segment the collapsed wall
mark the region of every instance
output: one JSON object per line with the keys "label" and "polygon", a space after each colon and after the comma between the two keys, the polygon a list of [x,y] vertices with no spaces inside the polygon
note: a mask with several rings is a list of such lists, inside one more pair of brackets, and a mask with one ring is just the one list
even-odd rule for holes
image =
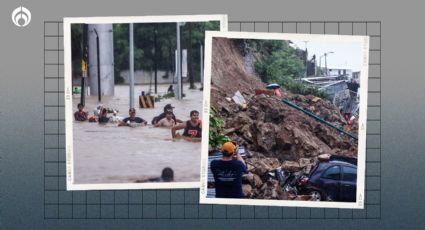
{"label": "collapsed wall", "polygon": [[[264,89],[265,85],[260,79],[247,71],[239,49],[238,40],[231,40],[224,38],[214,38],[213,42],[211,86],[211,103],[217,110],[220,116],[225,122],[224,133],[246,148],[249,173],[244,176],[244,192],[247,197],[261,199],[281,199],[281,192],[276,180],[267,177],[267,173],[277,167],[282,166],[285,170],[300,173],[303,169],[308,171],[318,160],[319,155],[326,154],[357,158],[357,143],[350,137],[340,133],[335,129],[329,127],[306,115],[302,112],[282,103],[282,99],[287,99],[299,105],[313,113],[340,127],[344,125],[344,121],[338,109],[330,102],[323,99],[317,99],[310,95],[306,96],[293,94],[283,89],[282,97],[273,96],[262,94],[255,95],[255,89]],[[242,108],[230,99],[237,91],[241,92],[247,102],[247,108]]]}

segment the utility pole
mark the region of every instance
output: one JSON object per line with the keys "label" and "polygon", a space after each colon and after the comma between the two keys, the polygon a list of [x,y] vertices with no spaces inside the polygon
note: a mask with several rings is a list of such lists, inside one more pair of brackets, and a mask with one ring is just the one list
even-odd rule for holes
{"label": "utility pole", "polygon": [[98,85],[98,101],[101,102],[101,83],[100,78],[101,80],[100,71],[100,55],[99,40],[99,36],[97,32],[96,28],[94,28],[94,31],[96,35],[96,39],[97,53],[97,69]]}
{"label": "utility pole", "polygon": [[[87,36],[88,46],[88,63],[90,64],[88,67],[88,76],[87,80],[90,88],[90,95],[94,96],[98,95],[103,96],[114,96],[114,65],[113,32],[113,24],[88,24],[88,32]],[[101,98],[99,97],[99,102]]]}
{"label": "utility pole", "polygon": [[320,68],[321,66],[321,57],[324,56],[325,58],[325,76],[328,76],[327,60],[327,55],[329,54],[333,54],[334,52],[332,51],[328,51],[330,52],[325,52],[320,58]]}
{"label": "utility pole", "polygon": [[200,47],[200,74],[201,84],[201,88],[203,88],[204,79],[204,75],[203,71],[204,67],[203,50],[203,46],[201,42]]}
{"label": "utility pole", "polygon": [[178,85],[177,86],[177,96],[178,100],[181,100],[182,98],[182,88],[181,69],[181,55],[180,36],[180,22],[177,22],[176,25],[177,47],[177,64],[176,62],[177,81]]}
{"label": "utility pole", "polygon": [[157,39],[158,27],[158,23],[155,23],[154,28],[154,67],[155,75],[154,73],[155,85],[155,94],[157,94],[157,64],[158,60],[157,49]]}
{"label": "utility pole", "polygon": [[129,65],[130,85],[130,102],[129,106],[130,108],[134,108],[134,31],[133,23],[130,23],[129,28]]}
{"label": "utility pole", "polygon": [[322,75],[322,71],[321,60],[323,56],[322,54],[319,58],[319,71],[316,71],[317,75],[320,76]]}
{"label": "utility pole", "polygon": [[305,45],[305,56],[304,54],[305,58],[305,70],[304,77],[306,78],[308,74],[307,75],[308,69],[308,58],[307,45],[308,41],[304,41]]}
{"label": "utility pole", "polygon": [[189,32],[188,50],[187,60],[188,68],[188,70],[190,86],[189,88],[191,89],[195,89],[194,80],[192,65],[192,23],[190,22],[188,22]]}
{"label": "utility pole", "polygon": [[327,63],[327,53],[325,53],[325,70],[326,76],[328,76],[328,72]]}

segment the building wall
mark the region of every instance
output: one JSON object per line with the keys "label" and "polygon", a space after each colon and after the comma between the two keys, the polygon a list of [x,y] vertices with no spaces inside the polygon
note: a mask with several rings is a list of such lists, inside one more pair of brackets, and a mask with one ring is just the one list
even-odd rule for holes
{"label": "building wall", "polygon": [[329,68],[328,71],[328,75],[331,76],[335,76],[342,75],[344,74],[344,70],[345,70],[345,74],[349,77],[347,78],[350,79],[352,78],[352,70],[350,69],[335,69]]}
{"label": "building wall", "polygon": [[347,84],[345,82],[341,82],[341,83],[330,86],[326,89],[328,93],[328,94],[332,95],[332,96],[341,91],[347,89]]}

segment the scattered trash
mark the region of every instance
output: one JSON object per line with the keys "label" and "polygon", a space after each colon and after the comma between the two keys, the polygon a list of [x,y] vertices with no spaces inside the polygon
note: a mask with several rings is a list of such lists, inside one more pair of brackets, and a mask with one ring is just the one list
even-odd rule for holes
{"label": "scattered trash", "polygon": [[240,92],[241,91],[237,91],[232,98],[235,103],[241,106],[244,104],[246,104],[246,102],[244,98]]}
{"label": "scattered trash", "polygon": [[272,89],[272,90],[280,88],[280,85],[276,83],[273,83],[266,86],[267,89]]}
{"label": "scattered trash", "polygon": [[315,96],[312,100],[312,102],[316,102],[315,103],[321,99],[322,98],[318,97]]}

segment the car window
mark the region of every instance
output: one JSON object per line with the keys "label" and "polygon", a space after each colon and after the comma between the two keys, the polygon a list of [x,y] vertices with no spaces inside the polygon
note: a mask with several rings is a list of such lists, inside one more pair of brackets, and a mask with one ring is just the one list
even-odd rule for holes
{"label": "car window", "polygon": [[356,182],[357,176],[357,172],[356,168],[350,167],[345,167],[344,165],[343,170],[343,180],[345,181],[349,181]]}
{"label": "car window", "polygon": [[333,166],[329,168],[323,173],[322,178],[336,180],[340,180],[340,166]]}

